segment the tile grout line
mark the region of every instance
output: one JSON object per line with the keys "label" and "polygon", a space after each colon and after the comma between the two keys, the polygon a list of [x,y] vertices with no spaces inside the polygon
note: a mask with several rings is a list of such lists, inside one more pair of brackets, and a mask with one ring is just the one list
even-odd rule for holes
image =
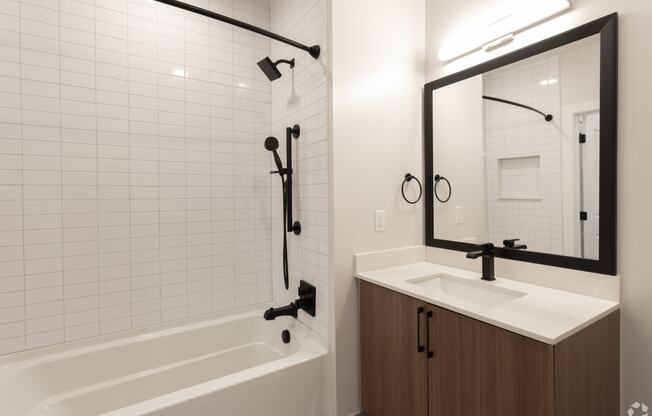
{"label": "tile grout line", "polygon": [[61,239],[60,243],[61,247],[61,278],[63,312],[63,337],[62,342],[66,342],[66,297],[65,282],[66,278],[65,267],[65,252],[63,243],[65,239],[64,232],[64,206],[63,183],[64,161],[63,140],[63,136],[61,86],[62,79],[61,74],[61,15],[61,0],[57,0],[58,8],[57,7],[58,19],[58,42],[57,44],[58,58],[59,92],[59,132],[60,154],[60,164],[59,168],[60,172],[60,195],[59,195],[61,207],[61,221],[60,225],[61,229]]}
{"label": "tile grout line", "polygon": [[23,351],[27,349],[27,279],[25,259],[25,229],[24,178],[24,157],[23,153],[24,149],[24,129],[22,113],[23,112],[22,97],[22,91],[23,87],[22,82],[22,23],[21,0],[19,0],[18,5],[19,44],[19,83],[20,87],[19,92],[21,98],[20,107],[21,105],[20,129],[21,141],[20,139],[21,162],[20,166],[21,170],[21,206],[22,222],[21,226],[22,230],[22,263],[23,285],[23,309],[24,318]]}
{"label": "tile grout line", "polygon": [[[132,234],[132,197],[131,190],[132,176],[131,161],[132,157],[131,148],[131,115],[129,111],[127,113],[127,134],[128,162],[128,199],[129,203],[128,228],[129,254],[129,286],[130,322],[130,329],[134,329],[134,321],[133,288],[134,284],[133,280],[133,267],[132,263],[133,257]],[[127,29],[129,26],[129,8],[130,2],[127,0],[125,16],[127,20]],[[128,89],[127,94],[127,105],[130,110],[131,106],[130,97]],[[125,55],[127,61],[127,65],[129,65],[129,51],[127,48]],[[129,71],[127,73],[127,83],[129,84],[131,75]],[[129,44],[130,32],[128,29],[127,40],[127,44]]]}
{"label": "tile grout line", "polygon": [[184,91],[184,169],[185,215],[185,230],[186,248],[184,260],[185,266],[185,282],[186,286],[185,301],[185,318],[188,318],[189,304],[189,269],[188,254],[189,248],[188,244],[189,238],[189,227],[188,202],[189,198],[188,193],[188,145],[187,141],[188,125],[188,111],[186,103],[187,91],[187,79],[186,56],[187,50],[186,46],[187,21],[189,12],[183,11],[182,13],[184,22],[183,41],[183,67],[184,75],[183,79]]}
{"label": "tile grout line", "polygon": [[[161,253],[162,249],[161,244],[161,207],[162,203],[161,192],[161,181],[160,177],[161,173],[160,147],[160,108],[159,97],[157,97],[156,102],[157,124],[157,150],[156,154],[157,162],[158,188],[158,287],[159,309],[159,318],[162,322],[163,304],[163,295],[162,291],[163,279]],[[156,86],[160,85],[160,73],[159,69],[160,55],[159,23],[160,15],[159,16],[160,6],[157,2],[154,6],[156,19],[156,29],[155,27],[156,35]]]}
{"label": "tile grout line", "polygon": [[[100,288],[101,274],[100,253],[101,249],[100,234],[100,214],[99,183],[100,171],[99,160],[98,125],[97,83],[95,82],[95,90],[94,94],[96,99],[95,102],[95,153],[96,175],[96,187],[95,191],[96,201],[96,246],[97,280],[97,329],[98,335],[102,335],[101,303],[102,295]],[[93,7],[94,41],[94,46],[93,50],[94,56],[94,72],[96,77],[97,71],[97,9],[95,0],[93,0],[92,7]]]}
{"label": "tile grout line", "polygon": [[[210,88],[211,83],[209,81],[209,103],[208,107],[209,125],[209,167],[210,189],[209,195],[210,199],[209,204],[210,213],[209,240],[210,270],[210,311],[211,313],[215,312],[213,298],[215,289],[214,274],[214,255],[213,230],[214,220],[213,197],[214,182],[213,175],[213,128],[212,105],[213,104],[212,95]],[[212,49],[210,45],[212,41],[213,29],[213,23],[208,19],[209,47],[208,69],[211,73],[212,63]],[[209,0],[209,5],[210,9],[214,9],[211,2]]]}
{"label": "tile grout line", "polygon": [[[233,305],[230,307],[236,307],[237,303],[238,276],[236,271],[237,267],[235,259],[237,255],[236,221],[236,190],[237,192],[236,182],[235,145],[231,149],[234,160],[232,167],[232,193],[233,197],[232,201],[232,216],[233,220],[232,227],[232,242],[233,258],[231,262],[233,266],[233,290],[232,299]],[[234,70],[234,55],[233,48],[231,48],[231,85],[230,89],[231,93],[231,103],[233,103],[235,99],[233,80]],[[234,138],[235,134],[236,119],[235,121],[236,114],[234,110],[231,129],[231,141],[233,145],[235,142]],[[231,41],[233,44],[235,37],[235,31],[233,27],[230,27]],[[231,15],[233,14],[234,6],[234,0],[231,0]]]}

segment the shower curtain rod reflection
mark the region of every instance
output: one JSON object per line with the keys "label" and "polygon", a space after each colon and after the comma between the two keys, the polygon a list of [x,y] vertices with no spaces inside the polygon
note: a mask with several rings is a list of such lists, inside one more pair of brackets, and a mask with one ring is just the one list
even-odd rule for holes
{"label": "shower curtain rod reflection", "polygon": [[211,18],[245,29],[270,38],[308,52],[313,58],[317,59],[320,55],[320,45],[307,46],[295,41],[279,35],[272,32],[252,25],[232,18],[224,15],[220,14],[176,0],[155,0],[158,2],[175,7]]}
{"label": "shower curtain rod reflection", "polygon": [[520,103],[499,98],[483,95],[482,98],[486,100],[494,101],[507,104],[512,105],[519,107],[538,113],[544,117],[545,121],[549,122],[553,120],[553,116],[550,114],[546,114],[541,111],[529,106]]}

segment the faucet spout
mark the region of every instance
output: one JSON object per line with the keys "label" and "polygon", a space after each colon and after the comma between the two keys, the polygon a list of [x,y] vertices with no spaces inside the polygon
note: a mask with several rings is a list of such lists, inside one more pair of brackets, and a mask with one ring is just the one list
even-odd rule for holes
{"label": "faucet spout", "polygon": [[476,259],[482,257],[482,280],[489,281],[495,281],[494,272],[494,245],[491,243],[487,243],[479,246],[480,250],[468,252],[466,255],[467,258],[472,259]]}
{"label": "faucet spout", "polygon": [[291,316],[297,319],[298,310],[297,305],[293,302],[286,306],[275,308],[270,308],[264,312],[264,320],[274,320],[278,317],[283,316]]}

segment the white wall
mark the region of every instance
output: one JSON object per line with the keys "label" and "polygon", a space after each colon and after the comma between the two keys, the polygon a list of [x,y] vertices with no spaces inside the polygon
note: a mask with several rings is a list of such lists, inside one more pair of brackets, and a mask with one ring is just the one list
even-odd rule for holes
{"label": "white wall", "polygon": [[650,74],[652,70],[652,56],[649,52],[649,27],[652,21],[652,3],[638,0],[624,0],[617,2],[606,0],[574,0],[572,11],[518,36],[515,43],[486,57],[471,56],[446,66],[437,60],[436,53],[464,23],[465,16],[490,13],[492,3],[479,0],[465,0],[454,2],[428,0],[427,21],[428,80],[435,79],[481,60],[547,37],[615,11],[620,12],[619,91],[618,220],[618,271],[622,278],[621,294],[622,310],[622,379],[623,409],[635,400],[650,404],[652,400],[652,361],[649,356],[652,349],[652,303],[649,298],[652,291],[652,282],[649,278],[652,262],[649,255],[649,237],[652,233],[652,222],[648,214],[652,198],[652,191],[647,182],[652,173],[648,157],[652,152],[652,143],[649,139],[649,116]]}
{"label": "white wall", "polygon": [[[424,0],[395,1],[391,0],[332,0],[332,75],[333,79],[332,148],[333,255],[334,307],[332,316],[335,333],[331,343],[336,359],[337,416],[347,416],[359,410],[358,294],[353,275],[353,253],[419,244],[423,241],[422,203],[412,207],[403,201],[400,194],[400,186],[406,172],[412,172],[422,180],[422,88],[424,81]],[[376,209],[387,209],[387,232],[379,233],[374,232],[374,213]]]}
{"label": "white wall", "polygon": [[[0,1],[0,183],[0,354],[272,301],[271,262],[270,157],[261,144],[270,131],[269,82],[256,67],[256,61],[270,53],[270,41],[219,22],[146,0]],[[193,3],[269,28],[269,5],[265,0],[224,2],[201,0]]]}
{"label": "white wall", "polygon": [[[452,190],[450,201],[441,204],[435,198],[434,221],[434,236],[441,239],[458,240],[480,244],[488,241],[485,189],[485,158],[483,86],[483,76],[477,76],[436,90],[433,95],[433,126],[434,130],[433,155],[434,174],[440,174],[449,180]],[[443,199],[448,191],[446,182],[440,182],[437,188]],[[456,222],[456,210],[458,206],[462,212],[462,224]]]}

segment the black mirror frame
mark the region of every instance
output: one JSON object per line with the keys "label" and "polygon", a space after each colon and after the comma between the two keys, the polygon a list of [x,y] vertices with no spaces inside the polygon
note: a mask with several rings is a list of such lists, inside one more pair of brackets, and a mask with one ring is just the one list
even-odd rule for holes
{"label": "black mirror frame", "polygon": [[616,249],[617,141],[617,93],[618,71],[618,13],[613,13],[560,34],[465,70],[425,84],[424,93],[425,213],[425,241],[427,246],[467,252],[478,248],[474,244],[434,238],[433,151],[433,104],[432,95],[434,90],[490,71],[600,33],[600,127],[601,131],[600,154],[600,247],[598,260],[504,248],[496,248],[495,257],[616,276]]}

